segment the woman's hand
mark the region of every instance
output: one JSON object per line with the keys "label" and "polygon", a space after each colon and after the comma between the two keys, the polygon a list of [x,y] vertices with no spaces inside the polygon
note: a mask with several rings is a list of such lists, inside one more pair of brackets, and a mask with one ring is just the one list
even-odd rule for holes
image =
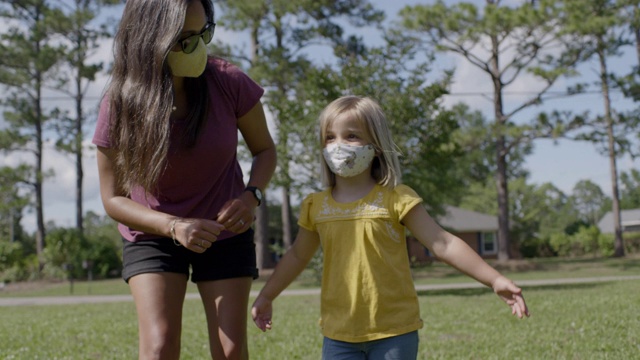
{"label": "woman's hand", "polygon": [[522,290],[518,287],[510,280],[503,276],[500,276],[492,282],[492,287],[495,293],[506,303],[511,307],[513,316],[514,314],[519,318],[523,318],[523,316],[530,316],[530,314],[522,294]]}
{"label": "woman's hand", "polygon": [[197,253],[202,253],[208,249],[217,238],[220,233],[224,228],[222,225],[215,221],[212,220],[187,218],[183,219],[179,218],[173,220],[172,225],[173,232],[172,235],[176,241],[186,248]]}
{"label": "woman's hand", "polygon": [[252,193],[248,191],[244,191],[239,197],[228,201],[223,205],[217,216],[217,222],[223,225],[226,230],[236,233],[241,233],[249,229],[253,222],[254,218],[254,210],[257,205],[257,201],[254,197]]}

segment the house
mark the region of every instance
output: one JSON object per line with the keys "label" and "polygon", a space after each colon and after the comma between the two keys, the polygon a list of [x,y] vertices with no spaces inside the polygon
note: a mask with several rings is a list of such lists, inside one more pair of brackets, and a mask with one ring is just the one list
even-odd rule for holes
{"label": "house", "polygon": [[[497,241],[498,217],[450,206],[445,207],[446,214],[435,219],[443,228],[462,239],[464,241],[484,258],[497,258]],[[409,236],[407,242],[409,256],[413,263],[428,263],[433,260],[427,249],[413,237]]]}
{"label": "house", "polygon": [[[640,232],[640,209],[632,209],[628,210],[620,210],[620,218],[622,230],[624,232]],[[614,227],[613,212],[610,211],[604,215],[597,225],[601,233],[606,234],[610,233],[614,233]]]}

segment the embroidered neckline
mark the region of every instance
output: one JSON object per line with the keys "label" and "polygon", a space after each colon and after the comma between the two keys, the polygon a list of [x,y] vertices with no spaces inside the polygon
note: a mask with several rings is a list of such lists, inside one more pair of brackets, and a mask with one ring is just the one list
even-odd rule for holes
{"label": "embroidered neckline", "polygon": [[367,194],[360,198],[356,200],[348,202],[340,202],[336,201],[332,194],[332,189],[330,188],[326,190],[326,198],[333,204],[341,207],[346,206],[350,207],[364,201],[368,201],[373,195],[376,191],[380,193],[381,185],[375,183],[372,188]]}

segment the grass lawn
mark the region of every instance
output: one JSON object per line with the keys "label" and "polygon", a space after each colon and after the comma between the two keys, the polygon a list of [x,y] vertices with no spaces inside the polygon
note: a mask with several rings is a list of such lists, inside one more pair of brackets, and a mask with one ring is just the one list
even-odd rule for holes
{"label": "grass lawn", "polygon": [[[599,284],[530,288],[525,294],[533,316],[525,321],[511,316],[508,309],[489,291],[483,289],[422,292],[419,296],[424,326],[420,331],[420,359],[634,359],[640,351],[640,282],[635,280]],[[133,303],[119,303],[45,306],[0,307],[0,359],[133,359],[137,357],[137,326]],[[263,334],[249,322],[249,343],[251,358],[261,360],[304,359],[319,359],[322,338],[317,323],[319,312],[319,300],[317,296],[283,296],[275,302],[274,330]],[[184,314],[182,359],[208,359],[207,337],[201,303],[196,300],[186,300]]]}
{"label": "grass lawn", "polygon": [[[420,331],[420,359],[637,359],[640,349],[640,279],[619,282],[531,287],[525,288],[525,296],[532,313],[532,318],[520,320],[510,315],[509,308],[487,289],[426,291],[419,293],[422,318],[425,324]],[[0,359],[137,359],[137,324],[133,302],[96,304],[0,307]],[[274,329],[266,333],[261,332],[249,321],[249,345],[251,358],[256,360],[319,359],[322,339],[317,322],[319,315],[319,296],[282,296],[275,302]],[[502,270],[517,279],[558,278],[585,276],[640,275],[640,265],[637,257],[627,259],[544,261],[528,270],[517,267]],[[207,337],[202,306],[198,300],[186,300],[184,310],[182,348],[182,359],[208,359]],[[435,265],[415,272],[417,281],[440,281],[448,280],[467,282],[471,279],[446,273],[446,268]],[[120,281],[91,283],[91,294],[105,292],[128,293],[127,287]],[[69,283],[51,287],[40,295],[69,294]],[[77,283],[74,288],[75,294],[86,294],[88,283]],[[34,290],[24,290],[20,296],[39,294]],[[425,275],[432,271],[431,280]],[[257,290],[263,285],[256,282]]]}
{"label": "grass lawn", "polygon": [[[640,275],[640,254],[634,254],[621,259],[607,258],[603,259],[583,258],[574,259],[556,258],[517,260],[502,264],[489,260],[492,266],[498,268],[501,272],[515,281],[526,280],[571,278],[625,275]],[[13,285],[9,285],[7,289],[0,291],[0,297],[60,296],[77,295],[93,295],[130,294],[128,286],[120,279],[112,279],[89,282],[85,281],[74,281],[72,294],[70,282],[44,283],[29,283]],[[473,282],[473,280],[445,264],[437,262],[431,265],[419,267],[412,269],[415,284],[440,284]],[[317,287],[310,272],[306,271],[288,289],[295,289]],[[265,279],[261,278],[253,282],[253,290],[259,290],[264,284]],[[195,284],[189,283],[188,292],[198,292]]]}

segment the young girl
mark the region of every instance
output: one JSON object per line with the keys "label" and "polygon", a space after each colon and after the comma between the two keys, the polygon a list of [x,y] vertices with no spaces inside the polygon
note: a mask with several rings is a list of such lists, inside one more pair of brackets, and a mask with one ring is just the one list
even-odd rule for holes
{"label": "young girl", "polygon": [[272,302],[304,269],[321,244],[324,254],[321,300],[321,325],[324,338],[322,353],[323,359],[416,359],[418,350],[418,330],[424,325],[420,317],[418,300],[411,275],[405,240],[405,227],[438,258],[489,287],[521,318],[529,313],[520,289],[490,266],[462,240],[442,229],[430,216],[422,205],[422,199],[410,188],[401,184],[398,155],[382,110],[372,99],[354,96],[348,96],[337,99],[327,106],[320,115],[320,137],[324,160],[322,166],[324,191],[307,196],[302,203],[299,221],[300,231],[293,245],[281,259],[272,275],[254,302],[252,309],[253,320],[262,331],[272,328]]}

